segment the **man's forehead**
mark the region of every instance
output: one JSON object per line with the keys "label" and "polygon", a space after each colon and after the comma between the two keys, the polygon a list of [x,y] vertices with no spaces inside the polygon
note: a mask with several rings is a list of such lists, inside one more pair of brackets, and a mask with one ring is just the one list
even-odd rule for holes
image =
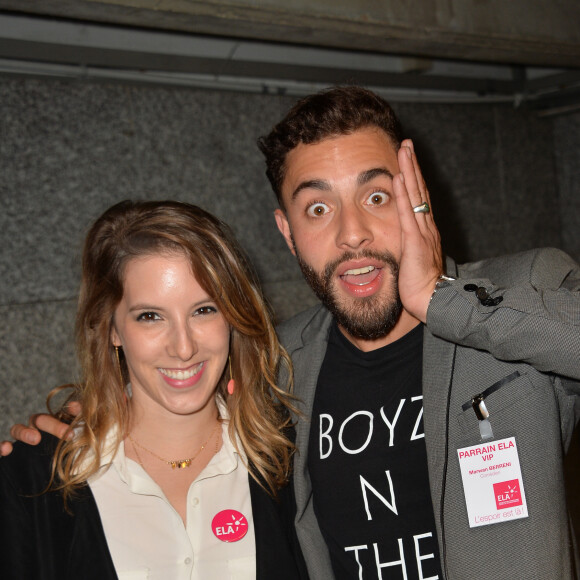
{"label": "man's forehead", "polygon": [[349,132],[338,134],[333,134],[311,143],[305,143],[301,142],[299,146],[307,147],[314,146],[326,143],[335,143],[340,144],[358,138],[367,140],[368,139],[372,140],[377,139],[389,144],[394,149],[396,149],[389,135],[382,129],[376,126],[368,126]]}
{"label": "man's forehead", "polygon": [[397,150],[388,135],[380,129],[372,127],[363,129],[349,134],[332,136],[312,144],[301,144],[288,153],[285,165],[286,170],[282,189],[286,190],[289,186],[293,191],[302,180],[319,180],[331,178],[335,175],[349,175],[352,179],[361,181],[361,174],[373,173],[377,176],[381,175],[380,169],[384,169],[383,175],[398,173]]}

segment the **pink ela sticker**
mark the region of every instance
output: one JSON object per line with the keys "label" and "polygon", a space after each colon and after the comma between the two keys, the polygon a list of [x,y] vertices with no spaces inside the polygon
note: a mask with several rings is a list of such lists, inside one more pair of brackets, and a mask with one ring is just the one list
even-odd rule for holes
{"label": "pink ela sticker", "polygon": [[246,534],[248,530],[248,525],[246,517],[241,513],[235,510],[228,509],[220,512],[214,516],[211,524],[214,535],[220,540],[224,542],[235,542],[241,540]]}
{"label": "pink ela sticker", "polygon": [[507,481],[493,484],[493,486],[496,502],[496,506],[498,510],[523,504],[520,489],[519,480],[517,479]]}

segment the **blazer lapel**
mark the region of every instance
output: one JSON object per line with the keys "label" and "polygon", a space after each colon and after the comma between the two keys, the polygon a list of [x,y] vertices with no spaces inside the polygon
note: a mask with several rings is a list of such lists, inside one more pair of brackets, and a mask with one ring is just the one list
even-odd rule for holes
{"label": "blazer lapel", "polygon": [[302,347],[290,353],[294,368],[294,374],[295,394],[300,400],[299,408],[302,414],[298,419],[296,427],[296,446],[298,450],[294,458],[295,486],[298,520],[306,508],[312,492],[307,466],[308,458],[308,446],[311,422],[311,416],[319,372],[326,352],[328,331],[329,325],[324,328],[321,332],[310,333],[305,331],[303,335],[304,342]]}

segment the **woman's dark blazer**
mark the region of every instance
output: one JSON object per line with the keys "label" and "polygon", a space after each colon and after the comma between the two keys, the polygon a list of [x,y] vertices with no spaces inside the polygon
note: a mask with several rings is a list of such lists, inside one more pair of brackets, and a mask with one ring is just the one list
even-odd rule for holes
{"label": "woman's dark blazer", "polygon": [[[41,443],[35,447],[16,442],[11,456],[0,458],[0,578],[7,580],[33,579],[38,580],[105,580],[117,578],[94,497],[88,485],[81,488],[65,509],[61,492],[42,493],[48,483],[52,457],[58,440],[44,432]],[[256,540],[256,579],[261,580],[296,580],[308,577],[293,525],[294,501],[292,487],[281,490],[278,500],[274,500],[250,477],[250,488]]]}

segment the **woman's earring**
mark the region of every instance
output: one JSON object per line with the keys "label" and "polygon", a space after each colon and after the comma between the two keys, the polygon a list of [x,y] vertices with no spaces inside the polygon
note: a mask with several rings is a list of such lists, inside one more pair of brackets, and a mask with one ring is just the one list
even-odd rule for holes
{"label": "woman's earring", "polygon": [[121,384],[123,388],[125,387],[120,359],[119,352],[119,346],[114,345],[116,356],[118,367]]}
{"label": "woman's earring", "polygon": [[235,382],[232,375],[231,364],[231,358],[229,355],[228,359],[229,365],[230,380],[228,381],[227,388],[229,395],[233,395],[235,388]]}

